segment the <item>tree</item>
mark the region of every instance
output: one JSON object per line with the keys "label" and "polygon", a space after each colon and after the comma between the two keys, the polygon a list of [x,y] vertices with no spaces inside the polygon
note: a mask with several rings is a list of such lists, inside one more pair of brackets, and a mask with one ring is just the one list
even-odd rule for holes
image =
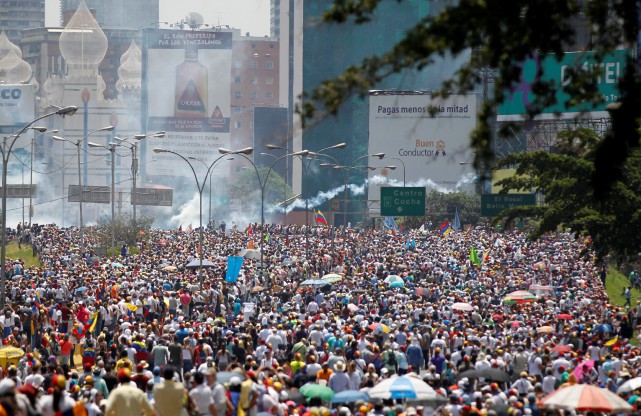
{"label": "tree", "polygon": [[[470,61],[459,69],[444,85],[439,94],[446,95],[451,91],[468,92],[483,81],[480,69],[491,68],[497,72],[492,92],[483,103],[479,112],[478,126],[471,136],[471,144],[476,151],[475,165],[484,178],[492,164],[494,132],[492,126],[497,107],[504,99],[505,93],[516,86],[521,76],[521,63],[534,54],[542,55],[553,54],[560,58],[577,33],[570,22],[583,16],[587,18],[590,43],[587,47],[597,53],[596,60],[622,45],[635,45],[639,30],[637,0],[484,0],[459,0],[456,5],[445,7],[439,15],[422,19],[389,51],[364,59],[361,64],[347,68],[339,77],[322,83],[317,89],[304,93],[302,106],[298,109],[307,125],[328,114],[336,115],[341,104],[355,93],[363,96],[383,79],[407,70],[420,70],[430,64],[435,56],[451,53],[455,55],[469,49],[473,50]],[[625,162],[639,146],[638,120],[641,116],[641,88],[634,59],[630,56],[619,86],[620,92],[617,103],[611,107],[612,128],[594,148],[594,168],[586,180],[592,196],[607,201],[617,181],[623,177]],[[367,24],[381,0],[335,0],[324,16],[325,22],[357,24]],[[596,102],[603,99],[596,92],[602,70],[586,71],[569,68],[572,81],[561,87],[570,97],[563,105],[567,106],[581,102]],[[529,111],[529,117],[533,117],[544,108],[555,102],[555,90],[561,86],[539,80],[532,85],[537,98]],[[506,124],[502,133],[514,128]]]}
{"label": "tree", "polygon": [[641,149],[635,149],[623,166],[621,178],[612,184],[612,189],[605,198],[595,198],[595,191],[588,180],[596,171],[596,161],[603,139],[587,128],[563,131],[559,136],[560,141],[555,153],[542,151],[510,155],[497,163],[496,169],[516,166],[516,174],[497,183],[505,193],[510,190],[532,190],[544,196],[544,205],[517,207],[503,211],[497,220],[508,222],[518,217],[531,216],[539,221],[531,236],[537,237],[562,227],[591,238],[596,252],[602,257],[612,254],[620,260],[629,260],[638,256],[641,246],[641,236],[637,231],[641,225]]}
{"label": "tree", "polygon": [[[260,183],[255,170],[251,167],[240,171],[236,176],[229,188],[230,198],[242,200],[245,205],[247,212],[256,212],[260,220],[261,186],[268,174],[269,168],[265,166],[257,166],[258,173],[260,177]],[[269,174],[265,188],[265,215],[268,215],[273,206],[290,198],[293,196],[293,192],[282,176],[273,170]]]}
{"label": "tree", "polygon": [[433,190],[426,196],[426,208],[427,214],[423,217],[404,217],[398,222],[403,224],[404,228],[418,228],[422,225],[430,222],[434,225],[439,225],[448,219],[453,225],[456,211],[458,210],[461,226],[468,224],[477,225],[481,219],[480,214],[480,197],[477,195],[470,195],[463,192],[444,193]]}
{"label": "tree", "polygon": [[[129,245],[134,245],[139,240],[146,240],[149,231],[156,218],[149,216],[138,216],[134,225],[132,216],[128,214],[122,214],[114,217],[114,229],[115,243],[123,241]],[[99,246],[111,248],[112,226],[111,217],[106,216],[99,219],[96,226],[92,228],[92,233],[97,241]]]}

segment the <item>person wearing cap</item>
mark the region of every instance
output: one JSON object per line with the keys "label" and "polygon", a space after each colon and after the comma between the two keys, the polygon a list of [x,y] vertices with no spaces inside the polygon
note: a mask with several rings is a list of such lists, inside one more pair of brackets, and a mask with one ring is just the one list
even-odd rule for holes
{"label": "person wearing cap", "polygon": [[127,368],[123,368],[118,373],[118,380],[120,385],[111,392],[106,405],[105,416],[139,416],[143,414],[149,416],[154,415],[154,410],[147,399],[146,394],[135,385],[131,385],[131,371]]}
{"label": "person wearing cap", "polygon": [[153,393],[154,397],[154,407],[156,412],[156,416],[171,416],[181,414],[183,407],[186,390],[182,382],[174,381],[175,371],[172,367],[168,366],[163,370],[163,376],[164,380],[159,383],[154,385]]}
{"label": "person wearing cap", "polygon": [[53,391],[51,395],[42,395],[38,401],[38,411],[44,416],[53,416],[58,412],[65,412],[70,410],[75,406],[76,402],[74,399],[69,396],[66,390],[66,380],[64,376],[60,375],[55,375],[52,380],[51,387]]}
{"label": "person wearing cap", "polygon": [[528,379],[528,374],[525,370],[520,373],[520,378],[513,383],[512,382],[511,388],[517,391],[520,397],[525,397],[530,389],[533,388],[532,383]]}

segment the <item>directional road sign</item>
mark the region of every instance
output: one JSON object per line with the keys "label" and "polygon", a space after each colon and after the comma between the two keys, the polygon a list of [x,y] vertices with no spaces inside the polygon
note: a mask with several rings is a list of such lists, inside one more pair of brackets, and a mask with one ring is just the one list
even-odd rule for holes
{"label": "directional road sign", "polygon": [[381,201],[380,203],[382,216],[425,216],[426,187],[381,187]]}

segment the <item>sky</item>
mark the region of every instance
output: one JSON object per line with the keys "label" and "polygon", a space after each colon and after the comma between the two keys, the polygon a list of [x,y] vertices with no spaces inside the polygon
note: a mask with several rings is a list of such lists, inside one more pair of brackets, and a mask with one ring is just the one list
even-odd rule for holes
{"label": "sky", "polygon": [[[166,21],[172,23],[180,21],[190,12],[197,12],[202,15],[206,24],[215,25],[228,25],[233,28],[240,29],[243,36],[247,31],[253,36],[262,36],[269,35],[269,22],[270,0],[160,0],[160,21]],[[46,8],[46,26],[59,26],[59,0],[45,0]],[[161,28],[167,27],[161,25]]]}

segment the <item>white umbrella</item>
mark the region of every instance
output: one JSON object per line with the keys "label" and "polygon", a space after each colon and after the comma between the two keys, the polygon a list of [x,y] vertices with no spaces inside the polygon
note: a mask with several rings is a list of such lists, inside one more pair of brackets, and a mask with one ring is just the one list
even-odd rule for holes
{"label": "white umbrella", "polygon": [[573,410],[579,412],[596,412],[615,413],[628,412],[632,411],[633,407],[620,397],[606,389],[586,384],[575,384],[556,390],[545,397],[539,402],[538,407],[547,409],[558,410]]}
{"label": "white umbrella", "polygon": [[260,251],[255,249],[244,249],[239,252],[239,256],[248,259],[260,260]]}
{"label": "white umbrella", "polygon": [[638,389],[641,388],[641,377],[636,377],[625,382],[620,386],[618,387],[617,392],[618,394],[629,393]]}
{"label": "white umbrella", "polygon": [[422,401],[436,403],[447,402],[446,398],[440,395],[429,385],[417,377],[412,375],[400,376],[395,375],[386,379],[376,385],[367,392],[372,399],[404,399]]}
{"label": "white umbrella", "polygon": [[460,303],[455,303],[452,305],[452,309],[456,310],[465,311],[469,312],[474,310],[474,307],[468,303],[458,302]]}

